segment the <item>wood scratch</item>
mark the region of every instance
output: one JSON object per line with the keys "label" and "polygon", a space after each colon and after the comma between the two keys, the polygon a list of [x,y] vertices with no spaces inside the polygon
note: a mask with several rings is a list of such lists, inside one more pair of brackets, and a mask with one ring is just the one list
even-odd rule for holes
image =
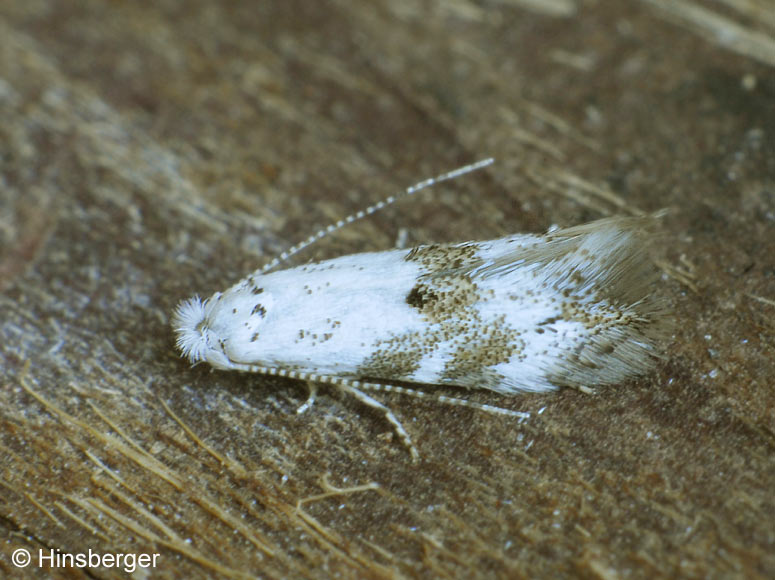
{"label": "wood scratch", "polygon": [[220,463],[225,466],[238,478],[243,479],[247,477],[247,471],[240,463],[232,459],[222,455],[206,443],[174,413],[164,400],[159,399],[160,403],[173,420],[181,427],[192,440]]}
{"label": "wood scratch", "polygon": [[709,10],[698,4],[683,0],[640,0],[650,5],[665,19],[690,30],[712,43],[721,46],[739,54],[749,57],[771,66],[775,66],[775,35],[759,32],[746,27],[716,12]]}
{"label": "wood scratch", "polygon": [[344,495],[371,490],[380,490],[381,488],[379,484],[375,482],[344,488],[339,488],[332,485],[328,479],[329,474],[325,474],[322,478],[321,483],[323,488],[327,490],[326,492],[319,494],[306,497],[298,500],[296,507],[297,511],[304,504],[339,495]]}
{"label": "wood scratch", "polygon": [[655,260],[654,263],[669,277],[688,287],[693,293],[698,294],[699,290],[694,281],[696,279],[696,275],[692,272],[673,265],[663,260]]}
{"label": "wood scratch", "polygon": [[759,296],[752,294],[748,293],[747,296],[760,302],[767,305],[775,307],[775,300]]}
{"label": "wood scratch", "polygon": [[59,519],[55,517],[53,513],[39,502],[29,493],[25,492],[24,494],[27,499],[40,510],[59,527],[65,527]]}
{"label": "wood scratch", "polygon": [[105,445],[130,459],[139,466],[153,473],[180,491],[183,487],[183,482],[181,478],[161,462],[143,450],[139,451],[113,436],[98,431],[83,421],[69,414],[38,393],[30,386],[28,377],[29,361],[25,361],[25,366],[20,376],[19,381],[24,390],[50,411],[66,421],[79,427],[93,436]]}

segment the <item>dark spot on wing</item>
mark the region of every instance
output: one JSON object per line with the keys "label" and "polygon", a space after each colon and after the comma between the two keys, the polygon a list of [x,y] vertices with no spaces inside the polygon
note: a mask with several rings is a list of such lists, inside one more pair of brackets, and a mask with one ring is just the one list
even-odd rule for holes
{"label": "dark spot on wing", "polygon": [[406,303],[415,308],[422,310],[427,306],[438,300],[438,295],[431,290],[430,288],[423,284],[416,284],[411,290],[407,296]]}

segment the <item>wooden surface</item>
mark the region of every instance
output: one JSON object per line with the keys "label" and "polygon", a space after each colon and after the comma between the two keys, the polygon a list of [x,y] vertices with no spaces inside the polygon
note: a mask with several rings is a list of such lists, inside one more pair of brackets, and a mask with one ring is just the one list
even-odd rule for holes
{"label": "wooden surface", "polygon": [[[772,578],[775,572],[775,6],[770,0],[697,0],[278,1],[240,2],[4,0],[0,6],[0,524],[0,576],[45,578],[66,572],[12,566],[13,550],[160,554],[157,569],[135,572],[134,578],[415,578],[681,577]],[[580,223],[606,215],[670,208],[657,249],[665,274],[658,290],[670,298],[678,326],[667,360],[650,376],[589,395],[571,391],[506,398],[477,391],[465,397],[534,414],[526,423],[429,402],[384,395],[416,442],[423,459],[416,466],[381,416],[328,388],[305,415],[294,414],[306,391],[298,382],[192,368],[175,353],[168,317],[179,299],[223,289],[314,230],[427,176],[490,155],[496,165],[392,208],[320,244],[298,260],[391,248],[403,227],[411,243],[476,239]],[[67,577],[126,578],[122,569],[69,570]]]}

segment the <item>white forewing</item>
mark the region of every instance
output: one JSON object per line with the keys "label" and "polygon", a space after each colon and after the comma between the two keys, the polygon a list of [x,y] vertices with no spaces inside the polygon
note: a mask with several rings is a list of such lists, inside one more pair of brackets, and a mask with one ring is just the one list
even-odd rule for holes
{"label": "white forewing", "polygon": [[202,303],[195,299],[181,304],[174,320],[180,349],[193,361],[203,360],[221,369],[283,369],[300,374],[357,379],[455,385],[503,392],[542,391],[565,385],[580,387],[614,383],[641,373],[652,365],[664,329],[661,305],[653,298],[647,285],[653,274],[637,234],[644,220],[610,219],[541,236],[519,235],[484,242],[423,246],[414,249],[352,255],[268,274],[256,273]]}
{"label": "white forewing", "polygon": [[402,260],[403,251],[349,256],[260,276],[249,277],[225,292],[218,298],[212,314],[213,324],[218,326],[224,352],[234,365],[256,365],[287,368],[310,373],[329,375],[355,376],[360,363],[370,355],[377,340],[408,328],[420,328],[423,323],[420,317],[406,305],[404,288],[417,278],[418,268]]}

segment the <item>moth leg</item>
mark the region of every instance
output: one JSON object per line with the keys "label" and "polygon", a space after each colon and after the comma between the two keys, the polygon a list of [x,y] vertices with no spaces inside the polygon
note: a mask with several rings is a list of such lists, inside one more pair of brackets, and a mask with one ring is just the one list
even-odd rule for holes
{"label": "moth leg", "polygon": [[296,413],[301,414],[311,408],[315,401],[318,390],[318,383],[311,381],[305,381],[308,391],[308,397],[306,401],[301,405],[297,408]]}
{"label": "moth leg", "polygon": [[417,449],[412,442],[411,437],[397,418],[389,408],[375,399],[363,392],[351,386],[344,384],[337,384],[338,388],[352,395],[366,405],[382,412],[387,421],[391,423],[395,431],[403,443],[408,448],[414,462],[418,461],[420,457]]}
{"label": "moth leg", "polygon": [[[421,399],[432,399],[439,402],[450,405],[471,408],[493,414],[511,416],[524,420],[530,418],[530,413],[526,412],[515,411],[491,405],[479,403],[454,397],[438,394],[429,393],[419,390],[396,385],[366,382],[360,382],[358,388],[369,390],[400,394]],[[588,389],[583,392],[595,392]]]}

